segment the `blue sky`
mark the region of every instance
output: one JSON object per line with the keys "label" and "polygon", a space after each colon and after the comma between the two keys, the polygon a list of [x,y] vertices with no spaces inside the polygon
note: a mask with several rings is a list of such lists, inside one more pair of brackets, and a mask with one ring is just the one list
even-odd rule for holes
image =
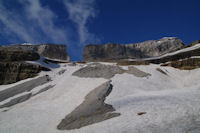
{"label": "blue sky", "polygon": [[11,44],[28,42],[40,44],[45,43],[66,44],[68,47],[68,52],[70,55],[72,60],[82,60],[82,51],[85,45],[90,44],[99,44],[111,42],[118,43],[134,43],[149,40],[155,40],[164,37],[172,36],[179,37],[183,42],[187,44],[195,40],[200,40],[200,0],[0,0],[0,44]]}

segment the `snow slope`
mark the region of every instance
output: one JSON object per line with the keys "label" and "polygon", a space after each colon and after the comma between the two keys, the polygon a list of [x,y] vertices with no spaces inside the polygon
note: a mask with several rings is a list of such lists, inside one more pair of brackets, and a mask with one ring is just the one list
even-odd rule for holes
{"label": "snow slope", "polygon": [[[107,81],[106,79],[100,78],[81,78],[70,75],[74,72],[84,66],[80,64],[75,66],[66,65],[61,64],[59,68],[55,68],[50,72],[44,72],[39,75],[49,74],[53,80],[51,84],[56,84],[53,88],[33,97],[27,101],[10,107],[8,111],[4,112],[5,109],[0,109],[0,133],[70,133],[146,133],[187,133],[191,132],[196,133],[200,133],[200,69],[191,70],[189,71],[176,69],[169,67],[160,67],[159,65],[135,66],[140,70],[151,74],[151,76],[140,78],[142,77],[136,77],[127,73],[115,75],[112,79],[113,89],[110,95],[106,99],[106,103],[113,105],[117,112],[122,114],[120,116],[98,123],[77,129],[74,130],[62,131],[56,129],[57,126],[63,118],[83,102],[85,96],[96,87]],[[58,72],[63,69],[67,70],[63,75],[58,75]],[[156,70],[158,67],[167,73],[166,75]],[[143,115],[137,115],[138,112],[147,112]]]}

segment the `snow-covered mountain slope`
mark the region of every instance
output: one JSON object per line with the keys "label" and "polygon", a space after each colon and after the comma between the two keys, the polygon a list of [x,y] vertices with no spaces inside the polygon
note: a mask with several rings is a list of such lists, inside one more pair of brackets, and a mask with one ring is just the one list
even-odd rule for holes
{"label": "snow-covered mountain slope", "polygon": [[[65,64],[60,64],[60,67],[54,68],[49,72],[41,72],[39,76],[49,75],[52,81],[37,87],[28,92],[22,92],[25,94],[30,93],[35,94],[45,87],[52,85],[53,87],[43,92],[38,94],[23,102],[7,108],[0,108],[0,132],[3,133],[80,133],[199,133],[200,131],[200,69],[188,70],[180,70],[170,67],[162,67],[158,65],[133,66],[137,68],[130,73],[126,72],[119,74],[115,74],[111,79],[82,77],[72,76],[72,73],[86,66],[96,67],[90,63],[86,64],[73,64],[67,63]],[[115,110],[114,113],[120,113],[120,115],[107,120],[82,127],[80,129],[64,130],[58,130],[57,126],[65,116],[69,114],[83,102],[88,94],[97,87],[110,80],[112,80],[113,89],[106,98],[105,103],[113,106]],[[149,74],[148,76],[142,77],[133,75],[136,73],[138,74],[138,70]],[[15,83],[15,85],[8,85],[0,86],[0,91],[5,90],[20,83]],[[0,102],[0,105],[2,105],[23,94],[19,94],[4,101]],[[129,66],[124,66],[120,68],[127,71]],[[116,65],[111,63],[101,63],[105,65]],[[31,78],[20,82],[21,83],[32,80]]]}

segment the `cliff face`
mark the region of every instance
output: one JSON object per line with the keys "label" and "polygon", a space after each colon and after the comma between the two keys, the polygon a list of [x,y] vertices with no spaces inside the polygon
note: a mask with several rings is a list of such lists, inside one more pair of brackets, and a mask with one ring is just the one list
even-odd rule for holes
{"label": "cliff face", "polygon": [[5,84],[15,83],[15,82],[25,79],[37,76],[37,74],[41,71],[50,71],[50,69],[40,66],[41,65],[32,64],[24,62],[0,62],[0,85]]}
{"label": "cliff face", "polygon": [[0,48],[0,62],[4,62],[15,61],[27,61],[27,60],[31,61],[38,60],[40,57],[38,53],[32,51],[26,50],[8,49],[10,48]]}
{"label": "cliff face", "polygon": [[158,56],[171,52],[175,51],[184,47],[184,45],[180,39],[170,37],[172,38],[163,38],[159,40],[154,40],[142,42],[143,43],[129,44],[123,45],[119,44],[115,44],[95,45],[88,45],[84,48],[83,55],[83,60],[86,61],[110,61],[122,59],[128,59],[133,58],[131,59],[140,58],[144,58]]}
{"label": "cliff face", "polygon": [[66,52],[66,45],[56,45],[50,44],[38,45],[26,44],[24,45],[9,45],[1,46],[0,49],[0,85],[3,84],[7,84],[14,83],[21,80],[37,76],[37,74],[41,71],[49,71],[50,69],[44,67],[39,65],[28,63],[24,61],[34,61],[40,59],[40,56],[43,56],[52,59],[60,60],[69,61],[69,57]]}
{"label": "cliff face", "polygon": [[15,50],[32,51],[38,53],[38,54],[48,58],[54,59],[61,60],[69,61],[69,55],[67,55],[67,47],[66,45],[62,45],[46,44],[37,45],[31,44],[22,44],[17,45],[11,45],[3,46],[4,50],[6,48],[11,50]]}
{"label": "cliff face", "polygon": [[56,59],[65,60],[69,61],[69,57],[66,52],[67,50],[67,49],[66,45],[56,45],[50,44],[46,44],[44,45],[36,45],[34,49],[38,53],[43,56],[46,57],[53,59]]}

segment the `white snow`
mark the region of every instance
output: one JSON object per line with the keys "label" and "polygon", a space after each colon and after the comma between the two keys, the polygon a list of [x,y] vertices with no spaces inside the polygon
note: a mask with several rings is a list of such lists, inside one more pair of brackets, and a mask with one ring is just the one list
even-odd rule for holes
{"label": "white snow", "polygon": [[[8,112],[2,112],[3,109],[0,110],[0,132],[3,133],[69,133],[145,133],[183,133],[192,129],[198,133],[200,124],[200,69],[197,69],[188,71],[175,69],[170,67],[160,67],[159,65],[135,66],[139,69],[150,74],[152,76],[140,78],[126,73],[115,75],[112,79],[113,89],[110,95],[106,99],[106,103],[113,105],[117,112],[122,114],[120,116],[98,123],[77,129],[74,130],[64,131],[57,130],[56,127],[63,118],[83,102],[85,96],[96,87],[107,81],[106,79],[100,78],[80,78],[70,75],[75,71],[81,68],[81,65],[71,66],[62,64],[59,68],[52,69],[52,72],[44,72],[49,74],[53,80],[51,84],[56,84],[53,88],[34,97],[25,102],[16,105],[9,108]],[[62,69],[66,69],[65,73],[61,75],[56,74]],[[168,74],[165,75],[155,69],[160,68]],[[137,112],[146,112],[146,114],[139,116]],[[128,69],[125,65],[123,68]]]}
{"label": "white snow", "polygon": [[27,43],[23,43],[20,45],[33,45],[35,44]]}
{"label": "white snow", "polygon": [[192,58],[200,58],[200,56],[191,56],[193,57],[189,57]]}

